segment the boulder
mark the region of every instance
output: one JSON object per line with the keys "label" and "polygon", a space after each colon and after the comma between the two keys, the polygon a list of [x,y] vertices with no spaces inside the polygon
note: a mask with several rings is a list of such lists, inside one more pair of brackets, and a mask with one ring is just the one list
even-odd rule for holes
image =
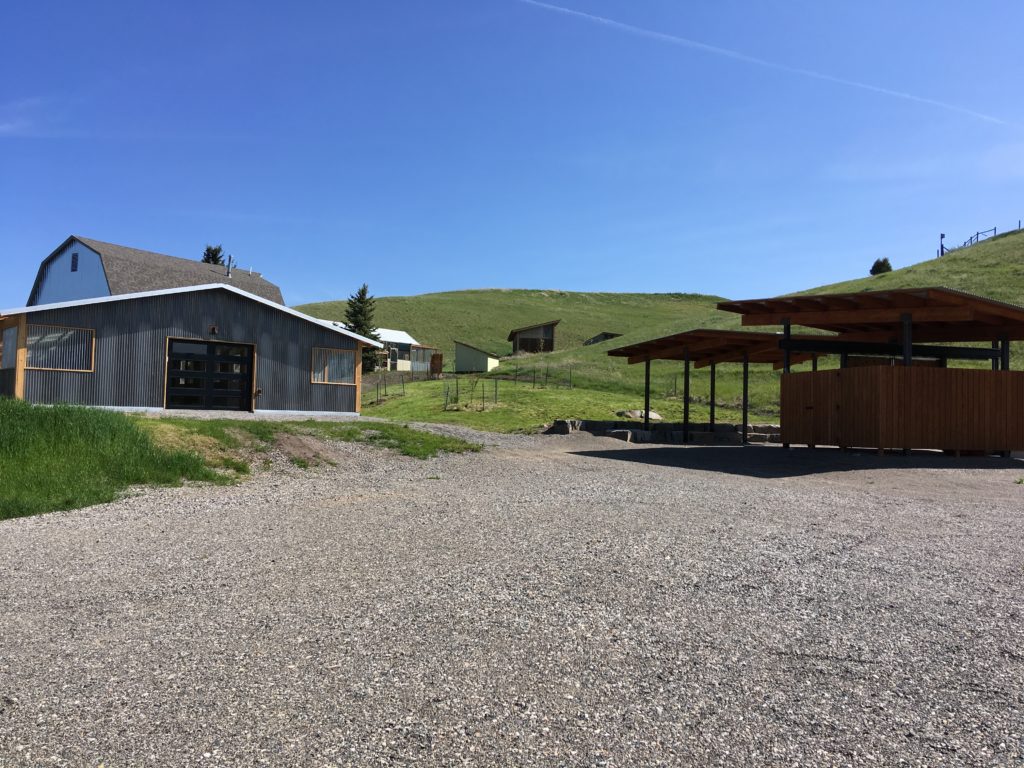
{"label": "boulder", "polygon": [[[616,415],[620,417],[635,419],[644,419],[644,410],[640,409],[631,409],[629,410],[616,411]],[[649,417],[651,421],[659,421],[663,418],[657,413],[652,410]]]}

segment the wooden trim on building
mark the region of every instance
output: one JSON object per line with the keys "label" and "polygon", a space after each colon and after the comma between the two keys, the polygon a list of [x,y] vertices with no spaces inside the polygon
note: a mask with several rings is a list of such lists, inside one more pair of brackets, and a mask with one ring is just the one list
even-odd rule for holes
{"label": "wooden trim on building", "polygon": [[[95,329],[82,327],[70,326],[48,323],[27,323],[27,315],[23,315],[26,319],[26,361],[25,370],[30,370],[75,373],[95,373],[96,367],[96,333]],[[27,328],[29,325],[42,328],[52,328],[88,332],[91,336],[90,365],[89,369],[82,369],[60,368],[33,366],[27,365]]]}
{"label": "wooden trim on building", "polygon": [[16,361],[15,364],[15,380],[14,395],[16,399],[25,400],[25,376],[27,357],[27,314],[23,314],[18,317],[17,329],[18,328]]}
{"label": "wooden trim on building", "polygon": [[[361,354],[359,354],[361,345],[357,342],[356,349],[343,349],[323,347],[313,347],[311,350],[310,373],[310,384],[323,385],[346,386],[356,386],[358,392],[361,368]],[[336,352],[350,354],[357,354],[354,364],[354,382],[316,381],[314,377],[314,367],[316,360],[316,354],[318,350],[328,352]],[[327,377],[327,364],[325,359],[323,375],[325,380]]]}
{"label": "wooden trim on building", "polygon": [[170,336],[165,336],[165,357],[163,369],[163,409],[167,410],[167,394],[169,375],[169,346],[171,338]]}
{"label": "wooden trim on building", "polygon": [[361,412],[362,380],[362,353],[364,345],[357,342],[356,349],[355,374],[356,384],[355,407],[356,414]]}

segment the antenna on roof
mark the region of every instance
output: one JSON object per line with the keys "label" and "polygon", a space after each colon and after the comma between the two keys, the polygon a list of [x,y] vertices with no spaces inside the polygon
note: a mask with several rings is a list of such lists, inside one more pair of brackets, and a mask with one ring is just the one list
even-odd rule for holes
{"label": "antenna on roof", "polygon": [[232,256],[229,254],[227,258],[226,264],[227,272],[227,279],[228,277],[230,280],[232,268],[234,266],[235,262]]}

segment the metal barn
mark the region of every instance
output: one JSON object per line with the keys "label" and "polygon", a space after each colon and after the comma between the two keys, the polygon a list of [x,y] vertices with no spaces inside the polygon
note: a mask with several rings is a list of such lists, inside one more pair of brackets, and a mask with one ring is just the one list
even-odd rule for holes
{"label": "metal barn", "polygon": [[191,409],[357,413],[360,407],[361,351],[364,346],[380,347],[379,343],[353,333],[331,322],[315,319],[270,300],[228,285],[214,284],[91,298],[0,311],[0,394],[42,404],[65,403],[133,409]]}

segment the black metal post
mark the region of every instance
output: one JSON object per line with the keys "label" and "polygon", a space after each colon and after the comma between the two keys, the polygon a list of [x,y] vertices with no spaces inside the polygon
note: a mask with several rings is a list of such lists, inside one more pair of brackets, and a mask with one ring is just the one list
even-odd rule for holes
{"label": "black metal post", "polygon": [[650,378],[651,362],[649,359],[645,361],[645,383],[644,406],[644,429],[648,430],[650,426]]}
{"label": "black metal post", "polygon": [[848,367],[848,354],[844,352],[840,356],[840,369],[844,369]]}
{"label": "black metal post", "polygon": [[683,419],[684,443],[689,443],[690,423],[690,362],[689,353],[687,349],[684,358],[684,379],[683,410]]}
{"label": "black metal post", "polygon": [[784,350],[784,365],[783,370],[786,374],[790,372],[791,364],[791,354],[787,344],[791,339],[791,324],[789,318],[783,320],[783,338],[786,343],[786,347]]}
{"label": "black metal post", "polygon": [[709,412],[709,423],[712,433],[714,430],[715,423],[716,377],[716,365],[713,361],[710,365],[710,389]]}
{"label": "black metal post", "polygon": [[901,314],[902,332],[902,357],[904,366],[911,366],[913,358],[912,341],[912,316],[908,313]]}
{"label": "black metal post", "polygon": [[749,403],[748,398],[749,359],[748,353],[744,352],[743,361],[743,375],[742,398],[742,442],[745,446],[748,442],[748,407]]}
{"label": "black metal post", "polygon": [[817,372],[818,368],[818,356],[816,355],[812,357],[812,370],[813,372]]}
{"label": "black metal post", "polygon": [[1001,346],[1001,356],[1002,370],[1006,371],[1010,370],[1010,345],[1008,337],[1003,337],[1000,342]]}
{"label": "black metal post", "polygon": [[[1001,360],[993,356],[991,363],[991,369],[994,371],[999,370]],[[991,348],[994,350],[999,350],[1001,349],[999,341],[991,341]]]}

